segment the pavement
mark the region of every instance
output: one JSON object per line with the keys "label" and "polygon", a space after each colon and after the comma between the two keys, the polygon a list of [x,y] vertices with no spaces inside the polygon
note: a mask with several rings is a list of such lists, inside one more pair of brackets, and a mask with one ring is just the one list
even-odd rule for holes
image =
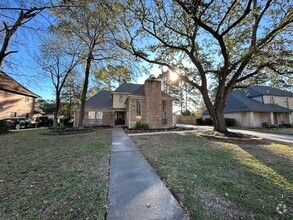
{"label": "pavement", "polygon": [[119,127],[113,128],[111,153],[110,166],[110,178],[108,200],[108,205],[107,220],[174,220],[189,219],[184,213],[183,209],[146,160],[142,154],[125,132]]}
{"label": "pavement", "polygon": [[[293,144],[293,135],[277,134],[268,133],[266,132],[254,131],[230,128],[228,128],[229,131],[241,133],[255,136],[260,137],[264,139],[281,142]],[[175,125],[179,127],[194,128],[195,130],[204,131],[209,130],[213,130],[213,127],[211,126],[204,126],[192,125],[180,124]]]}

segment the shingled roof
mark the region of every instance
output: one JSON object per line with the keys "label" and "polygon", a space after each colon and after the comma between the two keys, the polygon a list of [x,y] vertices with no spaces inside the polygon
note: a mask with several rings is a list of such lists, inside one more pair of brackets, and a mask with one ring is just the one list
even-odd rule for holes
{"label": "shingled roof", "polygon": [[39,97],[39,96],[29,90],[13,79],[5,73],[1,71],[0,72],[0,90],[2,90],[12,92],[29,96],[36,98]]}
{"label": "shingled roof", "polygon": [[142,86],[141,84],[140,84],[125,83],[121,85],[113,92],[118,92],[129,93],[131,94],[132,93]]}
{"label": "shingled roof", "polygon": [[273,96],[282,96],[293,97],[293,93],[276,88],[274,88],[267,86],[252,86],[247,88],[247,96],[250,97],[260,96],[264,95]]}
{"label": "shingled roof", "polygon": [[240,112],[289,112],[293,112],[293,110],[274,104],[264,104],[247,97],[245,91],[237,90],[233,92],[232,93],[229,98],[228,101],[227,105],[224,110],[225,113]]}
{"label": "shingled roof", "polygon": [[[230,95],[226,106],[224,109],[224,113],[246,112],[277,112],[284,113],[293,112],[293,110],[274,104],[264,104],[259,102],[252,99],[247,96],[247,92],[244,90],[234,90]],[[203,111],[203,115],[205,115],[209,114],[207,110]],[[275,90],[271,90],[269,91],[273,91]],[[283,93],[286,94],[288,93]]]}
{"label": "shingled roof", "polygon": [[86,101],[85,105],[85,109],[112,109],[113,107],[112,96],[112,92],[110,91],[101,91],[99,92]]}

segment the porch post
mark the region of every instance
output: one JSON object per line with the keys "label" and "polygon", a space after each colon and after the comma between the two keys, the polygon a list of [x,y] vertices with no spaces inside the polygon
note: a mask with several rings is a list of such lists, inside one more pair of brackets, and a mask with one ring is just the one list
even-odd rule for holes
{"label": "porch post", "polygon": [[270,112],[270,125],[273,125],[274,123],[274,117],[273,112]]}
{"label": "porch post", "polygon": [[255,127],[255,121],[254,116],[254,112],[250,112],[250,125],[251,127]]}

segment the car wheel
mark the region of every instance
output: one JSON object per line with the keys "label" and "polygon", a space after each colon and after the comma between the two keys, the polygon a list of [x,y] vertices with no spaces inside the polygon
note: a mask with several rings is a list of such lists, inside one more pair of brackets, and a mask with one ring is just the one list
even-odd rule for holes
{"label": "car wheel", "polygon": [[21,128],[20,124],[17,124],[16,127],[17,131],[18,130]]}

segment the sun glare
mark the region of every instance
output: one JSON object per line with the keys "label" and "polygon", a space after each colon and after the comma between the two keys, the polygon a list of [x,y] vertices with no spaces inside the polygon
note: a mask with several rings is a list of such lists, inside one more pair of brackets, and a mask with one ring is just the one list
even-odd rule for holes
{"label": "sun glare", "polygon": [[171,81],[176,81],[178,78],[178,74],[172,71],[169,71],[169,76]]}

